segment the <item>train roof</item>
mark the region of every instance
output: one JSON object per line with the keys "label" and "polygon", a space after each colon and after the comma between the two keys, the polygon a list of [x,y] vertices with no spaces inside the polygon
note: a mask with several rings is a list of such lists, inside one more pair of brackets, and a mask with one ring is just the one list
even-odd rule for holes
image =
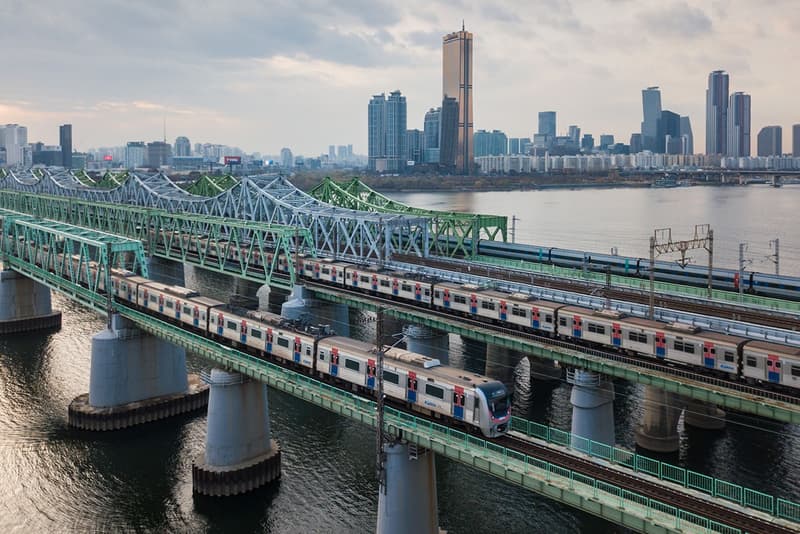
{"label": "train roof", "polygon": [[435,287],[440,288],[460,290],[471,292],[476,292],[476,293],[485,291],[487,288],[478,286],[471,284],[463,284],[451,282],[438,282]]}
{"label": "train roof", "polygon": [[211,307],[221,306],[225,306],[225,303],[215,299],[209,297],[201,296],[192,297],[192,301]]}
{"label": "train roof", "polygon": [[800,347],[795,347],[771,342],[759,341],[750,341],[745,345],[745,349],[754,349],[772,353],[779,353],[785,355],[800,357]]}
{"label": "train roof", "polygon": [[[470,388],[485,384],[496,382],[495,380],[485,376],[468,372],[460,369],[441,365],[439,360],[397,348],[390,348],[385,353],[385,364],[419,372],[426,377],[437,378],[450,384]],[[368,354],[375,358],[377,348],[371,344],[345,337],[336,336],[325,339],[325,341],[336,346]]]}
{"label": "train roof", "polygon": [[125,277],[127,281],[131,283],[142,284],[146,284],[151,282],[151,280],[141,276],[135,275],[133,276]]}
{"label": "train roof", "polygon": [[151,281],[142,285],[161,291],[166,292],[178,297],[187,298],[198,296],[198,292],[194,290],[180,286],[163,284],[163,283]]}

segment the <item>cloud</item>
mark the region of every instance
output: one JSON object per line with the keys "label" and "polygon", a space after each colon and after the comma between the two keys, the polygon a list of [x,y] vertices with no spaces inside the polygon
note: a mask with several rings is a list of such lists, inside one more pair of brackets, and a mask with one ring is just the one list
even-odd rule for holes
{"label": "cloud", "polygon": [[647,30],[655,34],[670,37],[678,37],[686,39],[692,39],[707,36],[712,32],[712,21],[704,11],[698,8],[689,6],[686,2],[678,2],[666,7],[661,7],[641,13],[638,18]]}

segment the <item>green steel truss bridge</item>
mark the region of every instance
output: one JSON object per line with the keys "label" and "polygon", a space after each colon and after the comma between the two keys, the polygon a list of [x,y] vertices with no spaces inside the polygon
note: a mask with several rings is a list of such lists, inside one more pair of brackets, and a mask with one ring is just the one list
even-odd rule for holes
{"label": "green steel truss bridge", "polygon": [[63,170],[34,169],[21,171],[9,170],[0,179],[0,188],[23,192],[61,196],[79,200],[152,207],[175,213],[232,218],[307,229],[311,232],[315,248],[320,254],[377,261],[383,261],[396,253],[405,253],[419,256],[428,256],[428,222],[424,217],[386,213],[368,213],[326,204],[300,191],[283,177],[276,175],[264,175],[245,177],[231,187],[212,197],[199,196],[182,189],[163,174],[142,175],[130,172],[117,175],[109,173],[102,180],[103,184],[87,185],[85,173],[75,173]]}
{"label": "green steel truss bridge", "polygon": [[[385,409],[384,430],[387,434],[430,449],[438,454],[567,505],[639,532],[652,533],[709,533],[740,534],[747,531],[737,520],[759,525],[758,532],[790,532],[800,530],[800,504],[594,442],[579,443],[577,450],[647,476],[658,486],[663,485],[666,495],[702,495],[700,504],[732,515],[718,522],[702,513],[686,511],[679,502],[675,504],[636,492],[525,452],[474,436],[394,408]],[[178,345],[215,364],[258,380],[272,387],[372,428],[377,426],[375,402],[219,343],[109,298],[99,288],[100,276],[106,276],[123,255],[138,258],[137,266],[146,274],[143,245],[140,241],[45,220],[2,209],[0,247],[5,265],[102,314],[116,313],[130,320],[144,331]],[[519,443],[531,440],[568,450],[571,439],[569,433],[520,419],[513,419],[512,434]],[[42,267],[43,258],[51,258],[54,248],[74,251],[81,258],[73,260],[75,269],[68,266],[69,262],[49,262],[50,269]],[[87,276],[90,261],[96,264],[97,277]]]}
{"label": "green steel truss bridge", "polygon": [[234,186],[239,183],[239,180],[231,175],[203,175],[190,186],[186,189],[189,193],[200,196],[209,197],[213,197],[221,194],[230,189]]}
{"label": "green steel truss bridge", "polygon": [[377,213],[402,214],[412,216],[421,216],[428,219],[428,228],[432,254],[444,256],[463,256],[469,258],[477,257],[478,239],[499,240],[507,241],[507,217],[501,216],[439,211],[415,208],[393,200],[372,189],[356,178],[342,184],[327,177],[308,193],[324,202],[345,208]]}

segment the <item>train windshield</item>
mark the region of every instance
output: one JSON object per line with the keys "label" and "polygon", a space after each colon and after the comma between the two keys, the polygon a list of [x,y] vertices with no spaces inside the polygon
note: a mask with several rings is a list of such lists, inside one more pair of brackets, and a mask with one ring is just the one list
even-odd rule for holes
{"label": "train windshield", "polygon": [[487,400],[489,409],[495,419],[507,416],[510,406],[510,399],[507,391],[504,385],[498,381],[478,386],[483,392]]}

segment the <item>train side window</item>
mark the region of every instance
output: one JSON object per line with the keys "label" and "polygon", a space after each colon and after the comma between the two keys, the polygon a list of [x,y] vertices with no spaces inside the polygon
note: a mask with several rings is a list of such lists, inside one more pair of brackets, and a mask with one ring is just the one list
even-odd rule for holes
{"label": "train side window", "polygon": [[370,278],[367,276],[360,276],[360,281],[365,283],[369,283],[370,282]]}
{"label": "train side window", "polygon": [[485,300],[481,302],[481,307],[484,309],[491,310],[495,310],[495,304],[494,302],[486,301]]}
{"label": "train side window", "polygon": [[592,323],[588,323],[588,327],[587,328],[589,332],[599,334],[605,334],[605,327],[602,325],[600,325]]}
{"label": "train side window", "polygon": [[725,351],[724,356],[725,361],[728,362],[734,362],[735,358],[734,353],[731,351]]}
{"label": "train side window", "polygon": [[389,371],[385,370],[384,369],[383,374],[384,381],[397,385],[399,385],[399,375],[396,373]]}
{"label": "train side window", "polygon": [[412,290],[412,286],[408,284],[404,283],[403,283],[401,287],[401,290],[405,292],[411,292]]}
{"label": "train side window", "polygon": [[647,335],[642,333],[636,332],[629,332],[629,336],[628,336],[630,341],[640,343],[647,343]]}
{"label": "train side window", "polygon": [[319,358],[319,360],[323,362],[326,361],[326,355],[324,351],[320,350],[318,358]]}
{"label": "train side window", "polygon": [[512,307],[512,315],[520,317],[527,317],[527,310],[516,307]]}
{"label": "train side window", "polygon": [[187,315],[191,313],[191,309],[187,306],[184,306],[182,312]]}
{"label": "train side window", "polygon": [[695,354],[695,348],[693,344],[686,342],[676,340],[673,344],[674,350],[684,352],[690,354]]}
{"label": "train side window", "polygon": [[166,307],[172,309],[174,308],[174,303],[171,301],[166,301]]}
{"label": "train side window", "polygon": [[553,323],[553,316],[548,314],[548,315],[545,316],[545,322],[548,323]]}
{"label": "train side window", "polygon": [[311,348],[310,346],[306,346],[306,350],[305,352],[307,356],[310,356],[311,354]]}
{"label": "train side window", "polygon": [[426,296],[430,296],[430,290],[426,288],[425,290],[424,288],[424,295]]}
{"label": "train side window", "polygon": [[226,326],[228,329],[235,330],[237,329],[237,323],[229,320],[228,322],[227,320]]}
{"label": "train side window", "polygon": [[384,279],[380,280],[380,286],[383,287],[389,287],[390,285],[389,281]]}
{"label": "train side window", "polygon": [[791,368],[791,375],[794,377],[800,377],[800,366],[792,365]]}
{"label": "train side window", "polygon": [[331,274],[330,273],[330,269],[328,268],[322,268],[322,274],[327,275]]}
{"label": "train side window", "polygon": [[251,329],[250,335],[254,338],[257,339],[261,339],[262,337],[262,333],[260,330],[256,329]]}
{"label": "train side window", "polygon": [[441,296],[440,291],[436,290],[434,292],[434,298],[438,299],[442,297]]}
{"label": "train side window", "polygon": [[466,303],[466,299],[464,296],[460,295],[453,295],[453,301],[458,304],[464,304]]}
{"label": "train side window", "polygon": [[154,303],[158,302],[157,301],[157,296],[155,295],[151,295],[150,297],[150,301]]}
{"label": "train side window", "polygon": [[779,361],[775,361],[774,364],[774,368],[779,369],[781,368],[781,362]]}
{"label": "train side window", "polygon": [[345,358],[345,367],[348,369],[358,372],[360,371],[360,362],[359,362],[355,360]]}
{"label": "train side window", "polygon": [[282,347],[287,348],[289,347],[289,341],[287,338],[281,337],[279,336],[277,340],[277,344]]}
{"label": "train side window", "polygon": [[440,387],[430,384],[426,384],[425,391],[426,395],[438,398],[444,400],[444,389]]}
{"label": "train side window", "polygon": [[757,361],[756,357],[752,356],[748,356],[746,359],[746,365],[750,367],[756,367],[757,365]]}
{"label": "train side window", "polygon": [[567,322],[566,318],[562,317],[560,318],[559,319],[559,325],[562,326],[566,327],[567,326]]}

